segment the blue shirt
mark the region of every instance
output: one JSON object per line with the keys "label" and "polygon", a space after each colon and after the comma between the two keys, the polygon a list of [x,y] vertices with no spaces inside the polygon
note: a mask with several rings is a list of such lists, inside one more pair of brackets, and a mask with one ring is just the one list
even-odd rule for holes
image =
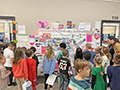
{"label": "blue shirt", "polygon": [[48,62],[47,57],[48,56],[45,56],[43,62],[43,70],[44,74],[47,74],[52,75],[52,74],[55,70],[56,62],[56,58],[54,56],[52,61],[50,58]]}
{"label": "blue shirt", "polygon": [[[62,52],[64,51],[62,50],[61,50],[58,55],[57,57],[62,58],[63,56]],[[69,53],[68,51],[68,56],[66,57],[69,57]]]}
{"label": "blue shirt", "polygon": [[[96,55],[96,53],[92,51],[87,51],[90,52],[91,54],[92,55],[90,60],[89,60],[93,65],[94,63],[94,58]],[[84,56],[84,54],[86,51],[84,51],[83,54]]]}
{"label": "blue shirt", "polygon": [[24,54],[24,58],[27,59],[27,57],[25,53]]}
{"label": "blue shirt", "polygon": [[110,89],[113,90],[120,90],[120,66],[108,66],[107,71],[108,76],[110,83]]}

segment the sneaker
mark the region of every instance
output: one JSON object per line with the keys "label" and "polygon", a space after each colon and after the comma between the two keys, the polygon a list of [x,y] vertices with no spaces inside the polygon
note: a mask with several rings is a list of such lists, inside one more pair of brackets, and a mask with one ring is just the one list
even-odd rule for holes
{"label": "sneaker", "polygon": [[14,82],[11,84],[14,86],[18,85]]}
{"label": "sneaker", "polygon": [[9,84],[8,85],[8,86],[12,86],[12,83],[11,83]]}
{"label": "sneaker", "polygon": [[53,90],[53,88],[50,88],[50,90]]}

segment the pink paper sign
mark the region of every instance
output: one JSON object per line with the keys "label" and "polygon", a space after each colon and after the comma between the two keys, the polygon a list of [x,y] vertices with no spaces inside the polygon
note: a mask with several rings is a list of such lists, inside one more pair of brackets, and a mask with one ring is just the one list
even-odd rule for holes
{"label": "pink paper sign", "polygon": [[46,51],[45,53],[46,49],[45,50],[46,46],[42,46],[41,48],[41,52],[42,54],[46,54]]}
{"label": "pink paper sign", "polygon": [[92,35],[87,35],[87,42],[92,42]]}

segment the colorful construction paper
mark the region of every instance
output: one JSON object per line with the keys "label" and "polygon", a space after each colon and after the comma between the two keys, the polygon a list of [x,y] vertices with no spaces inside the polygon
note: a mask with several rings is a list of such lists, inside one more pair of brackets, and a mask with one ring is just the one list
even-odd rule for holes
{"label": "colorful construction paper", "polygon": [[87,42],[92,42],[92,35],[87,35]]}
{"label": "colorful construction paper", "polygon": [[44,38],[42,39],[51,39],[51,33],[43,33],[42,37]]}
{"label": "colorful construction paper", "polygon": [[43,21],[39,20],[38,23],[37,23],[40,28],[45,28],[48,24],[49,23],[45,20]]}
{"label": "colorful construction paper", "polygon": [[46,48],[45,50],[46,46],[42,46],[41,49],[41,54],[46,54]]}
{"label": "colorful construction paper", "polygon": [[67,29],[71,29],[72,27],[72,21],[67,21]]}
{"label": "colorful construction paper", "polygon": [[37,30],[35,31],[33,31],[34,36],[35,35],[38,35],[39,33],[39,31]]}
{"label": "colorful construction paper", "polygon": [[30,45],[34,45],[35,41],[35,36],[33,35],[29,35],[29,41]]}

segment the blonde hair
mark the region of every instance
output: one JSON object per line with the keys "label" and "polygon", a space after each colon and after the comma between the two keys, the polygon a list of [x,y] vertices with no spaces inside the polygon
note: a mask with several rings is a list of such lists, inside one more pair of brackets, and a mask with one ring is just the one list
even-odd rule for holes
{"label": "blonde hair", "polygon": [[116,43],[114,46],[115,53],[120,53],[120,43]]}
{"label": "blonde hair", "polygon": [[55,56],[54,51],[52,47],[53,46],[47,46],[46,49],[48,52],[44,55],[47,56],[47,60],[49,61],[49,59],[53,60],[54,56]]}
{"label": "blonde hair", "polygon": [[100,64],[102,64],[103,59],[102,58],[102,57],[98,55],[94,57],[94,61],[99,65],[101,65],[101,67],[101,69],[100,74],[103,75],[102,65]]}
{"label": "blonde hair", "polygon": [[91,47],[93,46],[89,43],[88,42],[85,46],[89,49],[93,48]]}
{"label": "blonde hair", "polygon": [[90,66],[90,65],[88,61],[80,59],[76,59],[74,63],[75,70],[79,73],[79,69],[83,69],[82,70],[87,66],[91,67]]}
{"label": "blonde hair", "polygon": [[95,48],[95,52],[96,50],[99,54],[101,52],[99,48]]}
{"label": "blonde hair", "polygon": [[111,54],[109,53],[109,49],[108,48],[104,46],[103,48],[102,46],[102,50],[105,55],[106,55],[109,60],[111,60]]}
{"label": "blonde hair", "polygon": [[120,54],[116,53],[115,55],[114,53],[114,63],[116,64],[120,64]]}

